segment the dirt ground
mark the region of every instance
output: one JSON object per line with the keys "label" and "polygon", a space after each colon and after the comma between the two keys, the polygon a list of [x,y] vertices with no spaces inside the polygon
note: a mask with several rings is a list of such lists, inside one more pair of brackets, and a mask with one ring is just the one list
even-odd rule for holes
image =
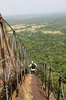
{"label": "dirt ground", "polygon": [[44,96],[44,94],[42,90],[41,83],[41,81],[34,75],[30,75],[32,74],[28,75],[27,75],[25,80],[20,87],[19,92],[18,98],[17,96],[16,98],[16,94],[14,91],[12,98],[12,100],[46,100]]}

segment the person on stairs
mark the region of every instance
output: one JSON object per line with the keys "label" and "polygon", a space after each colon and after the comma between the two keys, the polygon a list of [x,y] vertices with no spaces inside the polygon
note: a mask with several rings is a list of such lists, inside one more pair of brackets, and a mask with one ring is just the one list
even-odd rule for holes
{"label": "person on stairs", "polygon": [[35,74],[37,65],[38,64],[34,63],[34,61],[31,61],[31,65],[30,63],[29,67],[31,71],[31,74]]}

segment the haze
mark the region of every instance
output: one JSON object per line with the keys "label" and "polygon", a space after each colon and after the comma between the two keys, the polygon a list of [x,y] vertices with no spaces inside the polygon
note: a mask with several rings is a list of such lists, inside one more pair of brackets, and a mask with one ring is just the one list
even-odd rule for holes
{"label": "haze", "polygon": [[55,13],[66,13],[66,0],[0,0],[0,13],[3,15],[7,15],[5,16],[12,15],[24,15],[27,14],[25,15],[30,14],[40,14]]}

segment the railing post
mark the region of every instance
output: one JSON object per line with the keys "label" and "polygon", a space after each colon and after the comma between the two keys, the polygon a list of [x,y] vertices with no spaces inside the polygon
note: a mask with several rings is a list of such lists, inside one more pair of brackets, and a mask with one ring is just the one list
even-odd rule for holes
{"label": "railing post", "polygon": [[45,65],[43,63],[43,84],[45,80]]}
{"label": "railing post", "polygon": [[[2,19],[1,15],[0,17],[0,21],[2,22],[0,22],[2,34],[1,33],[0,40],[1,52],[2,59],[5,61],[2,62],[3,68],[3,74],[4,82],[4,86],[6,94],[6,100],[8,100],[8,87],[6,75],[6,68],[5,57],[4,48],[3,39],[6,43],[7,41],[6,40],[6,39],[3,26]],[[7,47],[7,42],[6,44]]]}
{"label": "railing post", "polygon": [[60,96],[61,88],[61,76],[59,79],[59,84],[58,91],[58,95],[57,100],[60,100]]}
{"label": "railing post", "polygon": [[[18,84],[19,86],[18,77],[18,67],[17,58],[16,51],[14,49],[15,61],[16,73],[16,81],[17,85],[16,90],[16,98],[18,95],[19,91],[19,87]],[[15,42],[16,42],[16,41],[15,40]]]}
{"label": "railing post", "polygon": [[20,82],[21,80],[20,84],[21,86],[22,82],[22,67],[20,70],[21,75],[20,73],[21,77],[21,79]]}
{"label": "railing post", "polygon": [[17,79],[17,85],[16,92],[16,96],[17,98],[19,91],[19,89],[18,84],[19,86],[18,77],[18,71],[16,75]]}
{"label": "railing post", "polygon": [[25,79],[25,66],[24,68],[24,81]]}
{"label": "railing post", "polygon": [[12,83],[11,86],[11,95],[10,100],[12,100]]}
{"label": "railing post", "polygon": [[6,100],[8,100],[8,86],[6,76],[6,66],[5,62],[4,49],[2,47],[1,50],[2,58],[4,59],[3,66],[3,74],[4,82],[4,86],[6,93]]}
{"label": "railing post", "polygon": [[22,83],[22,67],[21,62],[22,58],[21,60],[22,56],[21,58],[22,54],[21,56],[21,47],[20,49],[19,55],[20,65],[20,86]]}
{"label": "railing post", "polygon": [[50,90],[51,85],[50,87],[51,84],[51,73],[52,69],[50,67],[49,71],[49,75],[48,82],[48,95],[47,100],[49,100]]}
{"label": "railing post", "polygon": [[17,85],[16,90],[16,98],[18,96],[19,90],[19,84],[18,77],[19,79],[18,74],[18,65],[17,61],[18,63],[17,59],[17,55],[16,51],[17,45],[16,36],[15,31],[13,31],[14,39],[14,45],[13,50],[15,58],[15,67],[16,71],[15,69],[16,73],[16,81]]}
{"label": "railing post", "polygon": [[47,68],[46,67],[47,67],[45,63],[45,91],[46,93],[46,82],[47,78],[46,80],[47,76],[46,78],[46,72]]}
{"label": "railing post", "polygon": [[12,83],[10,81],[9,86],[10,84],[9,88],[10,86],[9,91],[9,100],[12,100]]}

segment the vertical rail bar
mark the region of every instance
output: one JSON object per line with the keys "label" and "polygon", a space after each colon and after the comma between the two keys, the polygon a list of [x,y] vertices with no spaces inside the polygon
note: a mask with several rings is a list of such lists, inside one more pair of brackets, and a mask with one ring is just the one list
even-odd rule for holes
{"label": "vertical rail bar", "polygon": [[42,64],[43,66],[43,84],[44,82],[44,64]]}
{"label": "vertical rail bar", "polygon": [[20,86],[22,83],[22,67],[21,63],[22,59],[21,48],[21,43],[19,47],[20,47],[19,57],[20,63]]}
{"label": "vertical rail bar", "polygon": [[12,84],[11,86],[11,100],[12,100]]}
{"label": "vertical rail bar", "polygon": [[5,56],[4,50],[3,39],[5,40],[5,36],[3,35],[5,35],[3,27],[2,18],[1,16],[0,18],[1,22],[0,22],[2,33],[0,39],[1,49],[1,53],[2,59],[4,59],[3,63],[2,61],[3,69],[3,74],[4,82],[4,86],[6,93],[6,100],[8,100],[9,99],[8,94],[8,87],[6,75],[6,69]]}
{"label": "vertical rail bar", "polygon": [[[8,100],[8,86],[6,76],[6,68],[5,59],[3,63],[2,62],[3,66],[3,70],[4,82],[4,86],[6,93],[6,100]],[[1,52],[3,60],[5,58],[4,54],[4,50],[5,49],[1,48]]]}
{"label": "vertical rail bar", "polygon": [[46,73],[47,68],[46,67],[47,67],[45,63],[45,91],[46,93],[46,82],[47,78],[46,80],[47,76],[46,78],[47,71]]}
{"label": "vertical rail bar", "polygon": [[50,67],[49,71],[49,75],[48,84],[48,95],[47,99],[49,100],[50,98],[49,97],[50,93],[51,81],[51,71],[52,71]]}
{"label": "vertical rail bar", "polygon": [[16,39],[16,35],[13,30],[14,40],[15,38],[14,42],[14,46],[13,49],[14,47],[13,53],[14,51],[15,61],[15,65],[16,73],[16,77],[17,81],[16,79],[17,84],[16,91],[16,96],[17,98],[19,92],[19,88],[18,84],[19,86],[18,77],[18,68],[17,57],[16,50],[17,46]]}
{"label": "vertical rail bar", "polygon": [[57,100],[60,100],[60,96],[61,88],[61,78],[60,76],[59,82],[58,93],[58,95]]}
{"label": "vertical rail bar", "polygon": [[12,100],[12,83],[10,83],[11,87],[10,88],[10,99],[8,100]]}

